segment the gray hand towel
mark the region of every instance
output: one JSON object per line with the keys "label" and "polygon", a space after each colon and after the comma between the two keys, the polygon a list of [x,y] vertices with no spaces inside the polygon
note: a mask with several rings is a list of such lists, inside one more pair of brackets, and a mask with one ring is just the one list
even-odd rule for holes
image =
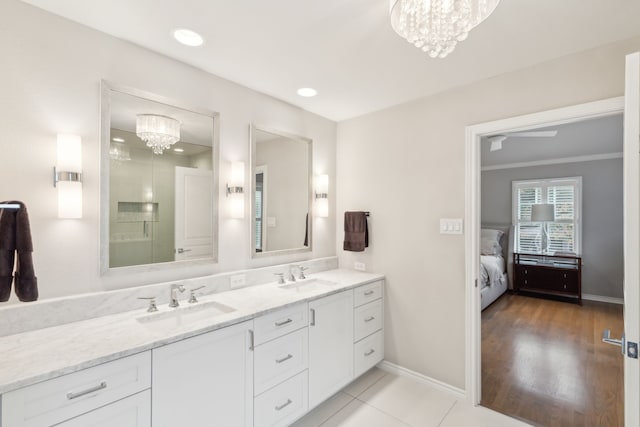
{"label": "gray hand towel", "polygon": [[345,236],[343,245],[343,249],[347,251],[362,252],[368,245],[368,236],[367,213],[363,211],[355,211],[351,212],[347,211],[344,216],[344,226]]}

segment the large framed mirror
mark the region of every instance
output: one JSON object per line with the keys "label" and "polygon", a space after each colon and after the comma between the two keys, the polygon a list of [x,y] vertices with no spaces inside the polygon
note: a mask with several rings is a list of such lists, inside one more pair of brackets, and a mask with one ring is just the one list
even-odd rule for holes
{"label": "large framed mirror", "polygon": [[307,138],[251,124],[250,133],[252,187],[252,206],[251,237],[252,258],[311,251],[312,199],[312,140]]}
{"label": "large framed mirror", "polygon": [[188,106],[179,101],[102,81],[101,94],[101,269],[103,274],[115,269],[160,268],[188,262],[215,262],[217,258],[218,180],[218,113]]}

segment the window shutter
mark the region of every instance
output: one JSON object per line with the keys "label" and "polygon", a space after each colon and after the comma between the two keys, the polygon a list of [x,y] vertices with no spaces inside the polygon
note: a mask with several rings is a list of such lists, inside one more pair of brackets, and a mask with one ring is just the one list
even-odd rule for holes
{"label": "window shutter", "polygon": [[540,252],[542,244],[543,223],[531,223],[531,205],[541,203],[549,203],[555,206],[555,221],[547,223],[547,237],[549,252],[579,252],[580,214],[579,196],[581,181],[580,177],[572,178],[551,179],[531,181],[513,181],[513,221],[516,226],[515,231],[515,250],[521,252]]}
{"label": "window shutter", "polygon": [[255,221],[255,247],[258,251],[262,249],[262,206],[262,190],[255,190],[255,212],[256,216]]}
{"label": "window shutter", "polygon": [[548,203],[555,204],[555,218],[557,222],[561,222],[563,220],[573,221],[575,218],[574,199],[575,199],[573,186],[551,186],[548,190]]}
{"label": "window shutter", "polygon": [[531,217],[531,206],[534,204],[541,203],[542,197],[542,187],[531,187],[527,188],[518,188],[518,221],[530,221]]}

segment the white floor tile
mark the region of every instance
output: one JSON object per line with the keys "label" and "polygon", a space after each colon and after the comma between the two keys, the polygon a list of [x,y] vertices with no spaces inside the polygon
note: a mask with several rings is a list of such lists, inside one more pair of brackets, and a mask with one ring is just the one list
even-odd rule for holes
{"label": "white floor tile", "polygon": [[305,416],[292,425],[291,427],[318,427],[324,422],[347,405],[353,400],[353,397],[347,394],[339,392],[318,406]]}
{"label": "white floor tile", "polygon": [[458,400],[452,395],[411,379],[390,374],[381,379],[361,394],[358,399],[410,425],[417,427],[437,427]]}
{"label": "white floor tile", "polygon": [[321,427],[406,427],[408,425],[368,405],[357,400],[354,400],[324,423]]}
{"label": "white floor tile", "polygon": [[485,427],[521,427],[529,425],[515,419],[480,406],[476,407],[471,406],[463,402],[458,402],[451,410],[439,427],[458,427],[462,426]]}
{"label": "white floor tile", "polygon": [[376,367],[374,367],[366,373],[344,388],[342,391],[354,397],[358,396],[386,375],[386,372]]}

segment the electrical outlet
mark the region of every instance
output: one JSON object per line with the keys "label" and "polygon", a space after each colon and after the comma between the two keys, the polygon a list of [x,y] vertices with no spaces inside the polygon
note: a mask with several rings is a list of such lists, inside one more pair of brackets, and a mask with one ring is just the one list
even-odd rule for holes
{"label": "electrical outlet", "polygon": [[365,271],[366,267],[365,263],[361,262],[355,262],[354,265],[354,269],[360,271]]}
{"label": "electrical outlet", "polygon": [[233,289],[244,287],[246,283],[246,275],[244,274],[237,274],[239,275],[234,275],[230,276],[230,288]]}

